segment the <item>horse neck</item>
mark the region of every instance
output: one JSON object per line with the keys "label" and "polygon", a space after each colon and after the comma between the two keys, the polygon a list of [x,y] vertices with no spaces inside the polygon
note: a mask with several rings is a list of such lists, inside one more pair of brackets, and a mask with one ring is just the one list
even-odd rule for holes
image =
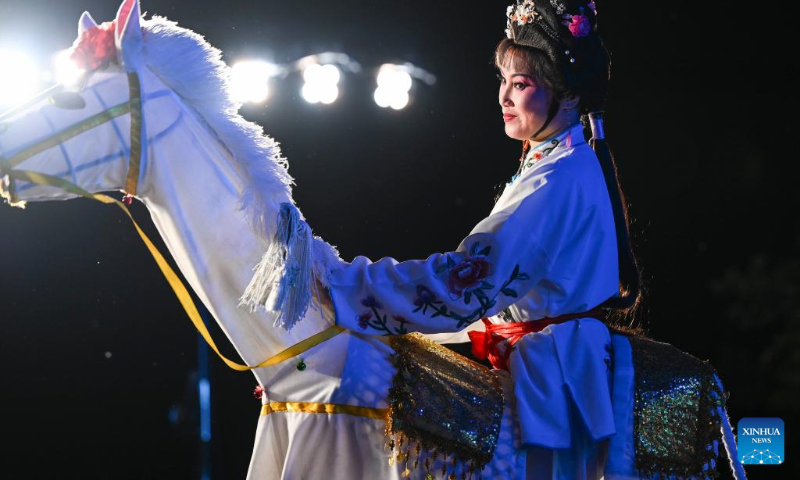
{"label": "horse neck", "polygon": [[[157,102],[150,111],[145,105],[144,124],[148,125],[148,118],[180,118],[168,135],[150,137],[138,194],[151,213],[154,223],[183,275],[226,334],[244,361],[251,366],[257,364],[286,347],[323,329],[329,324],[313,310],[290,333],[273,326],[273,315],[261,309],[254,312],[245,307],[238,307],[238,301],[252,277],[254,267],[266,250],[265,242],[254,233],[243,211],[239,209],[241,179],[235,167],[235,161],[199,115],[174,96],[171,103]],[[256,371],[263,385],[270,371]],[[176,111],[164,112],[171,104]]]}

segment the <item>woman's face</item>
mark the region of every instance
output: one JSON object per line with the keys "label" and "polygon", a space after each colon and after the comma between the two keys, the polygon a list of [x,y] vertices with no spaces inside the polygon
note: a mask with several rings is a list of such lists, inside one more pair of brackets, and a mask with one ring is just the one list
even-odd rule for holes
{"label": "woman's face", "polygon": [[552,96],[543,85],[538,84],[533,77],[508,65],[507,67],[500,67],[498,75],[500,81],[499,98],[505,124],[505,133],[513,139],[524,140],[530,139],[542,126],[546,120],[548,111],[552,100]]}

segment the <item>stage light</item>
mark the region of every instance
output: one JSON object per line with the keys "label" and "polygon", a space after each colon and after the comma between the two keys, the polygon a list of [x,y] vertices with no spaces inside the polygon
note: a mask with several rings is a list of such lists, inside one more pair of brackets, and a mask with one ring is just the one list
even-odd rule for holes
{"label": "stage light", "polygon": [[306,83],[323,84],[330,84],[337,85],[341,77],[340,71],[335,65],[329,64],[324,65],[316,64],[312,64],[303,70],[303,78]]}
{"label": "stage light", "polygon": [[380,87],[384,87],[392,90],[405,91],[409,91],[412,85],[412,80],[409,74],[398,66],[390,64],[384,64],[380,69],[377,78],[377,83]]}
{"label": "stage light", "polygon": [[324,104],[330,104],[334,102],[338,97],[338,93],[339,93],[337,85],[328,85],[320,89],[319,100]]}
{"label": "stage light", "polygon": [[336,85],[339,81],[341,77],[340,71],[336,66],[331,64],[321,66],[321,77],[325,83]]}
{"label": "stage light", "polygon": [[399,110],[403,108],[408,105],[409,99],[409,94],[406,92],[397,92],[394,96],[390,104],[390,107],[396,110]]}
{"label": "stage light", "polygon": [[317,89],[314,84],[305,83],[301,90],[301,94],[304,99],[309,103],[319,103],[319,93]]}
{"label": "stage light", "polygon": [[0,110],[4,110],[22,102],[36,94],[40,90],[39,81],[39,72],[36,66],[32,60],[22,53],[9,50],[0,50]]}
{"label": "stage light", "polygon": [[209,442],[211,438],[211,386],[209,380],[206,378],[200,378],[198,384],[198,393],[200,408],[200,437],[203,442]]}
{"label": "stage light", "polygon": [[337,85],[341,77],[340,70],[333,64],[322,65],[314,63],[307,66],[303,71],[303,77],[305,82],[301,90],[301,94],[306,101],[310,103],[316,103],[320,102],[326,104],[332,103],[338,98],[339,90]]}
{"label": "stage light", "polygon": [[374,93],[374,99],[377,105],[383,108],[391,107],[397,111],[403,108],[409,103],[409,91],[412,85],[412,78],[406,70],[406,67],[392,64],[385,64],[380,67],[376,80],[378,86]]}
{"label": "stage light", "polygon": [[277,74],[278,68],[269,62],[253,60],[255,61],[241,61],[234,64],[231,70],[231,90],[235,100],[242,103],[248,102],[253,103],[264,103],[268,97],[270,92],[268,83],[271,77]]}
{"label": "stage light", "polygon": [[381,87],[377,87],[374,93],[374,99],[377,105],[383,108],[389,107],[392,101],[391,93],[392,93],[389,89]]}
{"label": "stage light", "polygon": [[72,87],[76,85],[84,72],[84,70],[78,67],[70,58],[71,50],[62,50],[53,56],[52,62],[53,74],[55,81],[68,87]]}

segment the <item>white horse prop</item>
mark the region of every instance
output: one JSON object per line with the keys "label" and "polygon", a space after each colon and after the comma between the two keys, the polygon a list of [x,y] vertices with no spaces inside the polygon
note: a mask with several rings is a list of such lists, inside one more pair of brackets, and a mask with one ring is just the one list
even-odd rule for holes
{"label": "white horse prop", "polygon": [[[507,400],[500,408],[491,451],[479,472],[423,445],[385,439],[397,344],[333,327],[333,319],[309,298],[318,280],[324,284],[327,272],[343,265],[334,247],[311,235],[291,198],[291,180],[277,144],[256,125],[242,119],[228,89],[229,71],[217,51],[200,36],[161,17],[143,20],[137,0],[124,0],[115,20],[98,26],[87,12],[80,18],[74,58],[80,59],[86,72],[78,89],[55,88],[0,117],[0,192],[12,205],[24,206],[24,202],[68,199],[82,195],[113,203],[99,191],[123,191],[144,203],[181,272],[235,347],[263,389],[262,405],[248,477],[253,478],[395,478],[443,473],[450,477],[516,478],[525,476],[526,451],[518,447],[509,377],[492,374]],[[633,368],[624,371],[625,357],[615,353],[614,395],[627,395],[633,405]],[[633,452],[634,439],[631,412],[619,412],[618,434],[611,442],[623,442]],[[730,455],[732,437],[723,405],[707,405],[723,428]],[[609,459],[607,474],[615,461],[619,472],[632,471],[633,458]],[[613,335],[620,352],[631,352],[623,335]],[[174,287],[191,317],[192,307],[181,287]],[[276,308],[243,308],[242,303],[272,305]]]}

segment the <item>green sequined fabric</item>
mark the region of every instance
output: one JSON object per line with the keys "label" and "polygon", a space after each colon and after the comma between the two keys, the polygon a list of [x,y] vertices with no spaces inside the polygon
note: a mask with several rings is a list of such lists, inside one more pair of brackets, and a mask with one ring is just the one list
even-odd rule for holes
{"label": "green sequined fabric", "polygon": [[[427,339],[419,334],[412,334],[393,336],[389,339],[395,352],[393,359],[397,370],[389,393],[390,411],[387,427],[390,450],[398,447],[397,459],[409,463],[409,455],[416,453],[417,461],[420,457],[420,445],[426,458],[449,457],[453,472],[480,472],[491,459],[497,443],[504,406],[504,397],[499,380],[489,369]],[[424,465],[430,474],[430,465]],[[417,467],[412,458],[411,465]],[[399,442],[393,439],[399,435]]]}
{"label": "green sequined fabric", "polygon": [[634,432],[636,466],[640,473],[652,477],[687,478],[691,477],[714,478],[719,475],[716,466],[719,448],[722,443],[718,407],[724,406],[727,396],[715,379],[716,374],[712,366],[670,345],[640,337],[630,336],[635,377]]}

